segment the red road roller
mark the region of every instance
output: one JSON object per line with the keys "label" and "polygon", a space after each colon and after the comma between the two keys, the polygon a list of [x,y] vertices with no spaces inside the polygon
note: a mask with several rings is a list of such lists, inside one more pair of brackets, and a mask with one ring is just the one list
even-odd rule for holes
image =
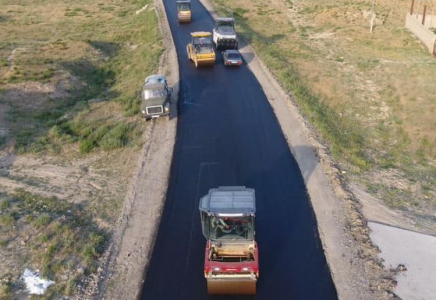
{"label": "red road roller", "polygon": [[201,198],[199,207],[200,211],[203,234],[207,240],[205,255],[204,275],[207,281],[208,294],[245,294],[252,295],[256,294],[256,285],[259,274],[258,248],[255,239],[255,189],[237,186],[210,189],[207,195]]}

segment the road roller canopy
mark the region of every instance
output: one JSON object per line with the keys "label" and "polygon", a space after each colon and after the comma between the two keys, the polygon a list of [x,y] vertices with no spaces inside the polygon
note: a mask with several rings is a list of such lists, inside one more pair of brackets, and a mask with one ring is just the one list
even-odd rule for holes
{"label": "road roller canopy", "polygon": [[199,37],[197,38],[206,37],[211,37],[211,33],[209,32],[192,32],[191,35],[193,38]]}
{"label": "road roller canopy", "polygon": [[206,32],[197,32],[195,33],[191,33],[192,39],[192,43],[197,53],[202,54],[206,54],[212,52],[213,52],[212,39],[212,37],[210,33]]}
{"label": "road roller canopy", "polygon": [[255,193],[253,189],[242,187],[220,187],[215,189],[211,189],[207,195],[200,199],[200,208],[203,233],[208,240],[223,239],[254,239],[254,226],[255,204]]}
{"label": "road roller canopy", "polygon": [[177,1],[177,5],[178,11],[189,11],[191,10],[190,5],[190,1]]}

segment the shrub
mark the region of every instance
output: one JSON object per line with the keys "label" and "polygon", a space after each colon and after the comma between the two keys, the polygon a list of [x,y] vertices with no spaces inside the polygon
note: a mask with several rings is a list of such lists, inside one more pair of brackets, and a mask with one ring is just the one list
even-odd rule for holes
{"label": "shrub", "polygon": [[79,149],[80,153],[85,154],[85,153],[89,153],[94,147],[95,149],[96,144],[93,140],[87,139],[83,140],[82,140],[79,145]]}
{"label": "shrub", "polygon": [[48,213],[44,213],[39,216],[38,217],[34,222],[34,224],[36,227],[40,227],[48,225],[51,221],[51,217]]}

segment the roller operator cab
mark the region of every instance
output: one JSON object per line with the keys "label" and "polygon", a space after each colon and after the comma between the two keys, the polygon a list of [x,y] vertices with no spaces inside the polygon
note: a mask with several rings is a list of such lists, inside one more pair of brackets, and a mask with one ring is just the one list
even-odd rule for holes
{"label": "roller operator cab", "polygon": [[147,120],[152,118],[156,118],[161,116],[170,115],[170,108],[171,96],[173,89],[169,87],[165,76],[156,74],[147,77],[143,86],[141,95],[142,100],[141,107],[142,116]]}
{"label": "roller operator cab", "polygon": [[192,20],[192,16],[191,5],[190,1],[185,1],[177,1],[178,21],[181,23],[190,23]]}
{"label": "roller operator cab", "polygon": [[189,59],[193,61],[196,67],[201,66],[212,66],[215,64],[216,58],[215,52],[213,48],[212,41],[212,34],[209,32],[191,32],[191,42],[187,46],[187,54]]}
{"label": "roller operator cab", "polygon": [[209,190],[208,194],[200,199],[200,212],[203,234],[207,240],[205,254],[204,275],[207,281],[208,294],[245,294],[252,295],[256,294],[256,284],[259,276],[258,253],[257,244],[255,240],[255,192],[253,188],[237,187],[220,187]]}

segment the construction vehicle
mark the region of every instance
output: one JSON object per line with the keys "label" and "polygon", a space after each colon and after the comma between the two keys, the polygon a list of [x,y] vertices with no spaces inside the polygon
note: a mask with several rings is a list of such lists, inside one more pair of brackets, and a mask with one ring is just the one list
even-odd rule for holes
{"label": "construction vehicle", "polygon": [[207,240],[205,255],[204,275],[207,281],[208,294],[243,294],[252,295],[256,294],[256,285],[259,274],[258,248],[255,239],[255,193],[254,189],[239,186],[211,188],[206,196],[201,198],[199,207],[203,234]]}
{"label": "construction vehicle", "polygon": [[146,77],[141,93],[142,97],[141,110],[143,118],[147,120],[170,114],[171,94],[172,96],[173,89],[169,87],[165,76],[156,74]]}
{"label": "construction vehicle", "polygon": [[182,1],[177,1],[178,21],[181,23],[190,23],[192,19],[192,17],[191,4],[189,0],[184,0]]}
{"label": "construction vehicle", "polygon": [[187,50],[188,58],[193,61],[196,67],[201,66],[210,66],[215,64],[216,56],[213,48],[212,41],[212,36],[210,32],[191,32],[191,42],[187,46]]}
{"label": "construction vehicle", "polygon": [[217,49],[238,49],[238,43],[235,28],[235,20],[232,18],[217,18],[216,21],[215,27],[213,30],[213,40],[215,45]]}

